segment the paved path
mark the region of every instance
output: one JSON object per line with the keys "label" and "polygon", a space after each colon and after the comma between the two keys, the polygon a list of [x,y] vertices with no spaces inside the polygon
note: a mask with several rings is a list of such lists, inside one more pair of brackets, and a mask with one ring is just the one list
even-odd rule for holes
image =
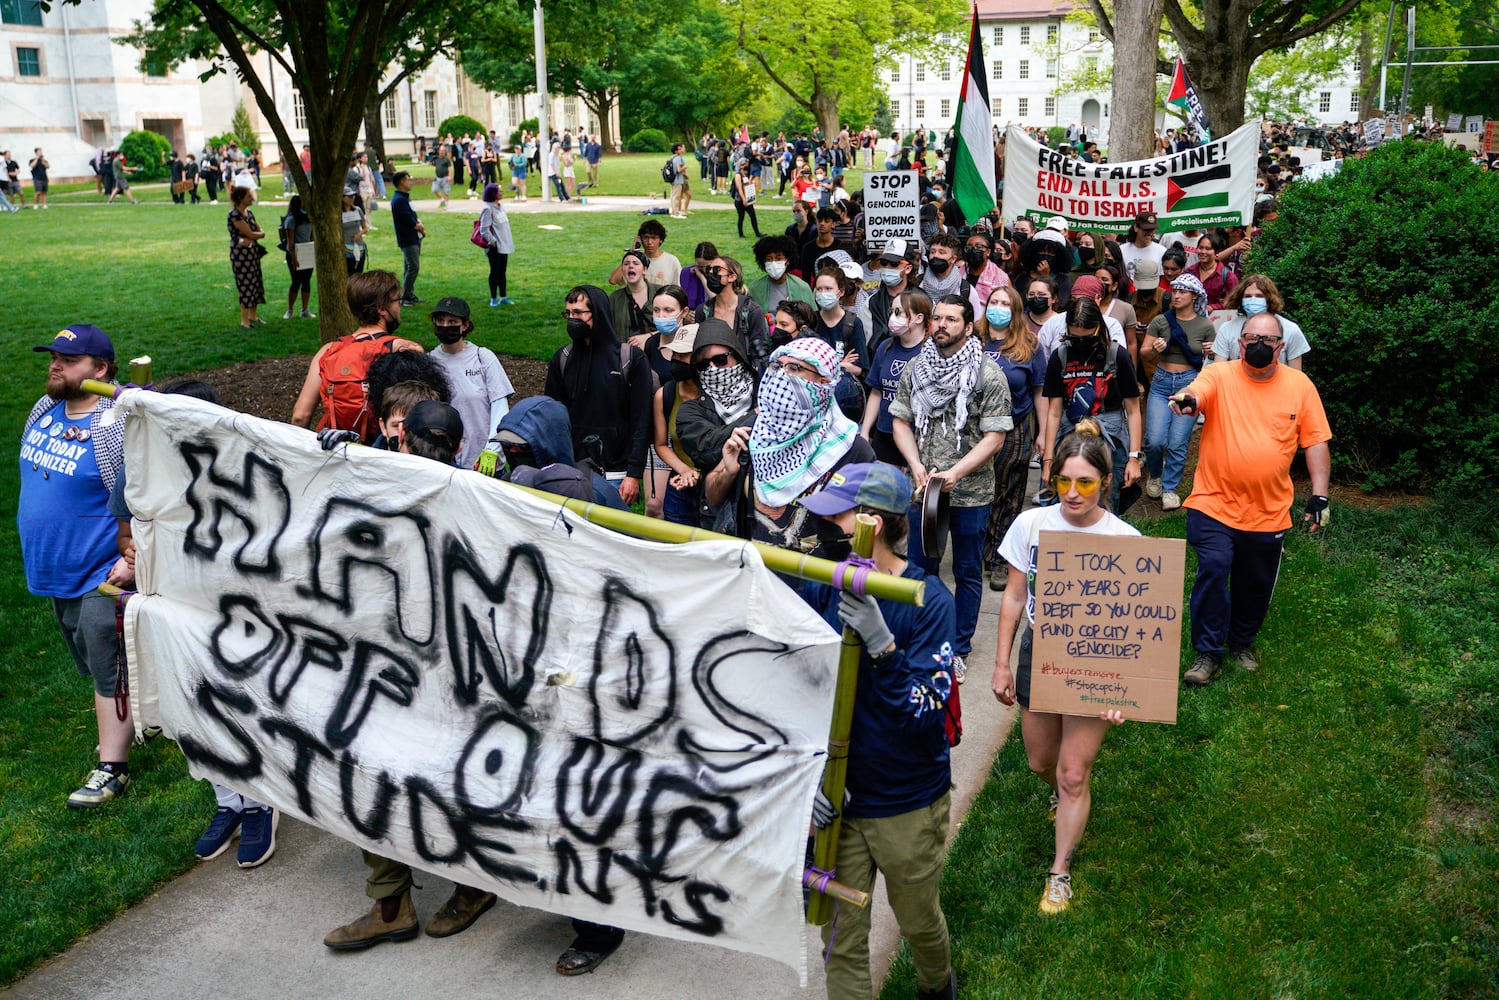
{"label": "paved path", "polygon": [[[520,997],[529,1000],[648,1000],[702,996],[723,1000],[775,1000],[824,996],[819,944],[814,932],[808,931],[809,985],[802,990],[793,971],[772,961],[716,948],[631,933],[623,947],[593,974],[571,979],[555,975],[552,963],[573,937],[567,919],[501,902],[462,935],[440,940],[425,937],[355,953],[335,954],[321,944],[322,935],[365,911],[364,869],[358,850],[326,833],[291,819],[281,825],[276,856],[262,868],[242,871],[232,861],[233,851],[183,876],[3,993],[14,1000],[201,1000],[206,997],[262,996],[295,1000],[334,1000],[345,997]],[[989,774],[994,756],[1013,726],[1014,710],[1001,707],[987,691],[1001,595],[985,588],[969,681],[963,686],[965,739],[954,753],[953,835]],[[881,887],[876,895],[872,946],[878,983],[901,942]],[[434,875],[418,873],[415,902],[423,923],[448,896],[452,884]]]}

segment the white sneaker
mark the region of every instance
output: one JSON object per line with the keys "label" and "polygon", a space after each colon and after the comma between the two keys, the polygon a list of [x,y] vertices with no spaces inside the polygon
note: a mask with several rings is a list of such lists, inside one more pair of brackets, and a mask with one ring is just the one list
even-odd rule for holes
{"label": "white sneaker", "polygon": [[1178,494],[1174,492],[1168,491],[1162,494],[1161,501],[1163,511],[1171,511],[1179,509],[1183,504]]}
{"label": "white sneaker", "polygon": [[316,314],[307,309],[303,309],[300,313],[301,318],[308,318],[306,319],[316,318]]}
{"label": "white sneaker", "polygon": [[1066,911],[1070,906],[1073,894],[1070,874],[1049,873],[1046,886],[1038,908],[1042,915],[1056,915]]}
{"label": "white sneaker", "polygon": [[1144,490],[1146,496],[1153,499],[1157,499],[1161,498],[1163,492],[1162,481],[1160,477],[1148,477]]}
{"label": "white sneaker", "polygon": [[954,680],[960,685],[965,683],[967,670],[963,656],[953,655],[951,662]]}
{"label": "white sneaker", "polygon": [[281,318],[284,320],[291,320],[293,317],[293,313],[291,309],[287,309]]}

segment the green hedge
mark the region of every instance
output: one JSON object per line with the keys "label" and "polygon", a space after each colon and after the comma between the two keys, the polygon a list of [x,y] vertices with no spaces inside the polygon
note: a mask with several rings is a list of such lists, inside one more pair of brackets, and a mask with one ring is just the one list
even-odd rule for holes
{"label": "green hedge", "polygon": [[534,135],[539,132],[539,118],[530,118],[522,121],[517,129],[510,134],[509,141],[509,147],[513,150],[514,146],[522,144],[522,133],[528,131]]}
{"label": "green hedge", "polygon": [[481,122],[467,115],[454,115],[445,119],[440,123],[437,135],[442,139],[449,135],[458,136],[469,136],[477,133],[487,136],[489,130]]}
{"label": "green hedge", "polygon": [[659,129],[653,128],[643,128],[632,135],[624,144],[624,151],[634,153],[645,153],[666,152],[670,151],[671,145],[665,133]]}
{"label": "green hedge", "polygon": [[1408,141],[1384,145],[1363,159],[1345,159],[1340,172],[1325,181],[1292,183],[1281,198],[1279,217],[1254,244],[1247,271],[1269,274],[1285,297],[1287,314],[1304,328],[1312,347],[1304,369],[1317,385],[1333,429],[1338,472],[1374,487],[1492,489],[1499,477],[1499,381],[1496,377],[1496,336],[1499,332],[1499,247],[1492,235],[1499,213],[1499,175],[1480,171],[1463,152],[1432,143]]}
{"label": "green hedge", "polygon": [[170,175],[169,161],[172,148],[169,139],[159,134],[148,131],[136,131],[128,134],[120,144],[119,149],[125,156],[127,165],[136,169],[129,178],[136,182],[162,180]]}

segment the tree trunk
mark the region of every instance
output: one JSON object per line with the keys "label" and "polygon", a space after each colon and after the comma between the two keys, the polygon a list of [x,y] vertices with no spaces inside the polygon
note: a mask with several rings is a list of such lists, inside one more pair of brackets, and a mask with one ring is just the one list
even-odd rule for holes
{"label": "tree trunk", "polygon": [[839,134],[840,123],[837,99],[832,95],[818,88],[813,93],[809,102],[814,116],[825,138],[833,138]]}
{"label": "tree trunk", "polygon": [[1197,52],[1183,53],[1188,73],[1203,102],[1214,137],[1226,136],[1244,123],[1247,82],[1253,59],[1244,49],[1223,45]]}
{"label": "tree trunk", "polygon": [[348,170],[348,164],[358,126],[358,116],[350,111],[345,122],[335,111],[327,130],[309,129],[309,142],[313,168],[308,191],[299,183],[304,202],[312,221],[316,246],[316,279],[319,308],[318,312],[321,342],[326,343],[353,331],[357,326],[346,299],[347,271],[344,261],[342,222],[342,193]]}
{"label": "tree trunk", "polygon": [[387,165],[388,159],[385,153],[383,134],[383,103],[387,96],[376,90],[371,95],[364,112],[364,129],[366,146],[373,152],[376,158],[376,166],[384,176],[389,169]]}
{"label": "tree trunk", "polygon": [[1106,144],[1109,160],[1116,162],[1149,158],[1154,152],[1154,136],[1158,40],[1163,14],[1164,0],[1134,0],[1129,6],[1117,5],[1114,19],[1112,111]]}
{"label": "tree trunk", "polygon": [[1373,55],[1374,36],[1372,30],[1367,27],[1360,31],[1357,47],[1357,51],[1361,69],[1358,92],[1360,96],[1359,113],[1350,113],[1350,119],[1355,123],[1369,116],[1369,109],[1377,107],[1379,102],[1378,89],[1378,76]]}
{"label": "tree trunk", "polygon": [[592,91],[587,99],[590,109],[597,115],[599,122],[599,142],[602,150],[614,152],[616,138],[613,134],[610,114],[616,102],[616,95],[610,90]]}

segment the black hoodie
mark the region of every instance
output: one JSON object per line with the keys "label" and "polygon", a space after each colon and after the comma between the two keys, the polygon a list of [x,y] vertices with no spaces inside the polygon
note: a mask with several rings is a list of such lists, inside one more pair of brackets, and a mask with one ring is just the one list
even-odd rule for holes
{"label": "black hoodie", "polygon": [[[606,472],[621,472],[638,479],[643,476],[651,434],[651,404],[653,388],[649,363],[640,349],[621,345],[614,331],[610,301],[602,288],[582,285],[591,313],[593,331],[586,345],[571,343],[559,349],[548,364],[544,393],[564,404],[569,413],[575,457],[598,459]],[[588,439],[598,438],[597,448]]]}

